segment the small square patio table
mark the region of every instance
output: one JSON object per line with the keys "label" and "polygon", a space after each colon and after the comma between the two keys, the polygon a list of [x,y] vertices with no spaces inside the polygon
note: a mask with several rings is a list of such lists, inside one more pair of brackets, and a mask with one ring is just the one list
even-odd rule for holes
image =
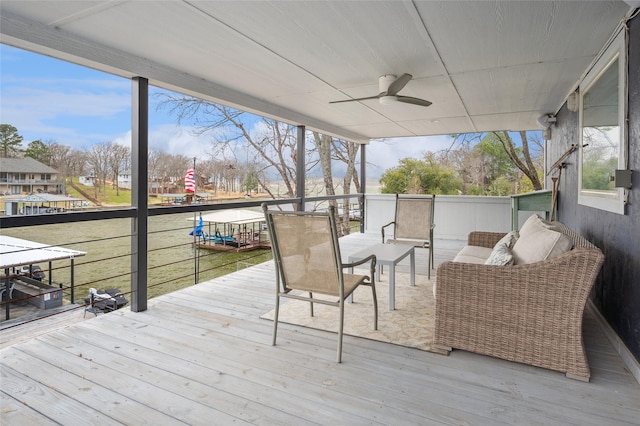
{"label": "small square patio table", "polygon": [[389,266],[389,310],[395,310],[395,266],[402,260],[410,255],[410,282],[411,286],[415,286],[415,254],[413,245],[399,244],[386,244],[380,243],[368,247],[348,256],[348,261],[353,262],[361,260],[372,254],[376,255],[376,280],[380,281],[380,272],[383,265]]}

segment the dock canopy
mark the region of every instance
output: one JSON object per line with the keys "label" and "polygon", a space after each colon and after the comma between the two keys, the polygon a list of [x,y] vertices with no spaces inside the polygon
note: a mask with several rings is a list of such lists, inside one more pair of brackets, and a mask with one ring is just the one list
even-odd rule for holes
{"label": "dock canopy", "polygon": [[[266,221],[263,213],[244,209],[226,209],[204,214],[199,217],[190,218],[186,219],[190,221],[195,220],[197,225],[190,234],[198,236],[198,241],[193,242],[201,248],[225,251],[231,250],[238,251],[252,250],[259,248],[270,248],[269,242],[261,237],[263,229],[261,223]],[[202,229],[202,225],[206,223],[208,230]]]}
{"label": "dock canopy", "polygon": [[27,240],[6,236],[0,236],[0,267],[1,269],[44,262],[74,258],[80,256],[84,256],[87,252],[78,251],[56,246],[53,246]]}
{"label": "dock canopy", "polygon": [[41,193],[43,194],[32,194],[24,196],[9,196],[5,197],[5,207],[7,216],[18,215],[28,215],[57,213],[84,207],[89,204],[83,198],[79,198],[53,194]]}
{"label": "dock canopy", "polygon": [[[156,195],[161,199],[161,205],[172,205],[187,204],[192,201],[187,200],[187,195],[190,197],[194,197],[194,194],[176,193],[175,194],[169,193],[165,193]],[[202,193],[196,193],[195,198],[196,202],[209,202],[213,198],[212,194],[204,192]]]}
{"label": "dock canopy", "polygon": [[203,222],[216,223],[226,223],[239,225],[265,221],[264,213],[262,213],[244,209],[230,209],[228,210],[220,210],[202,215]]}

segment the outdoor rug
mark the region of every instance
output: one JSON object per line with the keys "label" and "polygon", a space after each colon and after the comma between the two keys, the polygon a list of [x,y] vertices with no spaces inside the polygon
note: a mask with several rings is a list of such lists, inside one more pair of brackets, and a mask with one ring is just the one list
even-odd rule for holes
{"label": "outdoor rug", "polygon": [[[396,272],[395,295],[395,311],[388,310],[389,291],[387,274],[383,274],[380,281],[376,282],[379,315],[377,331],[373,329],[373,311],[371,289],[366,286],[361,286],[354,292],[354,303],[347,303],[345,307],[344,334],[425,350],[432,350],[435,305],[432,291],[435,276],[429,281],[426,276],[416,275],[416,285],[412,287],[409,282],[409,274]],[[310,316],[309,303],[292,299],[281,298],[279,322],[283,322],[337,333],[339,308],[320,304],[314,304],[314,317]],[[274,309],[260,316],[273,322]]]}

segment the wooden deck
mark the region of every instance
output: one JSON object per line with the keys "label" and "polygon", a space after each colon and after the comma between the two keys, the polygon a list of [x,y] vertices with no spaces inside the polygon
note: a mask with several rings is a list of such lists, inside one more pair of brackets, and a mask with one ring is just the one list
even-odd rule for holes
{"label": "wooden deck", "polygon": [[[295,425],[316,424],[335,425],[384,424],[400,425],[445,424],[546,424],[607,425],[640,423],[640,387],[607,340],[591,314],[585,318],[585,337],[592,374],[590,384],[568,379],[560,373],[460,351],[445,356],[345,335],[343,364],[335,364],[335,334],[284,324],[279,325],[278,346],[271,346],[272,323],[258,317],[273,308],[273,264],[269,262],[151,300],[147,312],[135,313],[125,309],[47,331],[30,331],[28,324],[21,331],[22,341],[5,345],[1,351],[1,425],[92,424],[234,424]],[[453,256],[462,242],[435,242],[436,264]],[[361,247],[368,236],[357,235],[344,240],[343,253]],[[10,334],[1,332],[3,343]],[[423,264],[417,273],[427,273]]]}

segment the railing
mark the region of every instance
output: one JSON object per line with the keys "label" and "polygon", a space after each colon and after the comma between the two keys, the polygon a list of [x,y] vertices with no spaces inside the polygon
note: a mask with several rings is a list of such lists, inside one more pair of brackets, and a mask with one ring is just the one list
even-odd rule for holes
{"label": "railing", "polygon": [[54,180],[32,179],[14,179],[0,178],[0,183],[9,184],[53,184],[64,183],[61,181]]}
{"label": "railing", "polygon": [[[131,219],[135,214],[135,208],[25,217],[21,216],[2,218],[3,234],[23,239],[48,243],[70,249],[86,252],[86,256],[74,260],[74,276],[70,275],[70,264],[58,260],[51,264],[40,265],[46,274],[45,282],[53,286],[51,292],[62,290],[63,297],[75,309],[84,309],[89,288],[105,289],[118,287],[131,301],[132,261],[132,246]],[[239,202],[160,207],[148,209],[147,292],[149,298],[217,277],[236,270],[242,265],[261,263],[271,258],[270,249],[234,253],[200,249],[189,234],[194,228],[194,215],[223,209],[240,208],[258,208],[263,201],[273,205],[287,204],[288,209],[300,204],[299,198],[280,200],[245,200]],[[506,232],[511,228],[511,198],[505,197],[436,196],[435,209],[435,238],[465,240],[471,230]],[[370,194],[363,198],[361,194],[305,198],[305,210],[322,209],[332,199],[343,205],[362,205],[365,216],[362,232],[379,234],[381,226],[393,220],[395,195]],[[31,295],[10,301],[10,303],[25,303]],[[30,222],[37,221],[37,226],[16,227]],[[2,301],[2,311],[6,308],[7,301]],[[73,225],[73,233],[68,231]]]}
{"label": "railing", "polygon": [[[90,288],[102,289],[117,288],[130,300],[135,297],[131,283],[137,280],[132,269],[133,233],[123,231],[132,229],[132,219],[137,215],[134,208],[120,209],[33,216],[10,216],[1,218],[0,223],[5,235],[83,252],[87,255],[73,260],[73,274],[67,261],[57,261],[40,265],[47,275],[37,292],[16,292],[12,300],[2,300],[0,313],[5,310],[4,318],[11,317],[11,306],[17,312],[17,305],[29,303],[37,305],[44,300],[58,299],[60,293],[70,309],[84,309]],[[267,249],[245,252],[220,252],[202,248],[188,233],[194,229],[194,215],[223,209],[242,208],[253,208],[257,210],[262,202],[277,205],[289,204],[291,209],[300,204],[299,198],[276,200],[255,200],[236,202],[217,202],[213,204],[193,204],[184,206],[152,207],[146,213],[148,224],[145,270],[147,276],[145,292],[149,298],[220,276],[236,270],[241,265],[261,263],[271,258],[271,251]],[[307,208],[319,208],[331,199],[346,200],[357,198],[360,194],[348,196],[317,197],[305,199]],[[14,271],[7,271],[6,275],[23,285],[25,280],[15,276]],[[2,279],[0,286],[4,286],[6,280]],[[32,283],[26,283],[24,290]]]}
{"label": "railing", "polygon": [[[9,277],[14,286],[11,300],[6,297],[1,303],[0,315],[4,321],[8,316],[12,320],[24,312],[48,315],[69,310],[85,310],[90,287],[105,290],[113,288],[119,289],[130,302],[133,296],[130,283],[132,275],[131,235],[131,221],[127,218],[80,222],[73,224],[73,232],[69,232],[69,225],[63,223],[11,229],[2,232],[6,235],[31,241],[56,241],[55,246],[84,252],[85,256],[69,259],[38,263],[46,276],[40,283],[18,274],[18,271],[9,270]],[[147,289],[149,298],[221,276],[238,269],[238,265],[257,264],[270,259],[271,250],[258,250],[247,252],[221,252],[199,248],[189,234],[194,228],[193,213],[177,213],[149,218],[147,279]],[[0,285],[4,288],[6,280],[2,278]]]}

